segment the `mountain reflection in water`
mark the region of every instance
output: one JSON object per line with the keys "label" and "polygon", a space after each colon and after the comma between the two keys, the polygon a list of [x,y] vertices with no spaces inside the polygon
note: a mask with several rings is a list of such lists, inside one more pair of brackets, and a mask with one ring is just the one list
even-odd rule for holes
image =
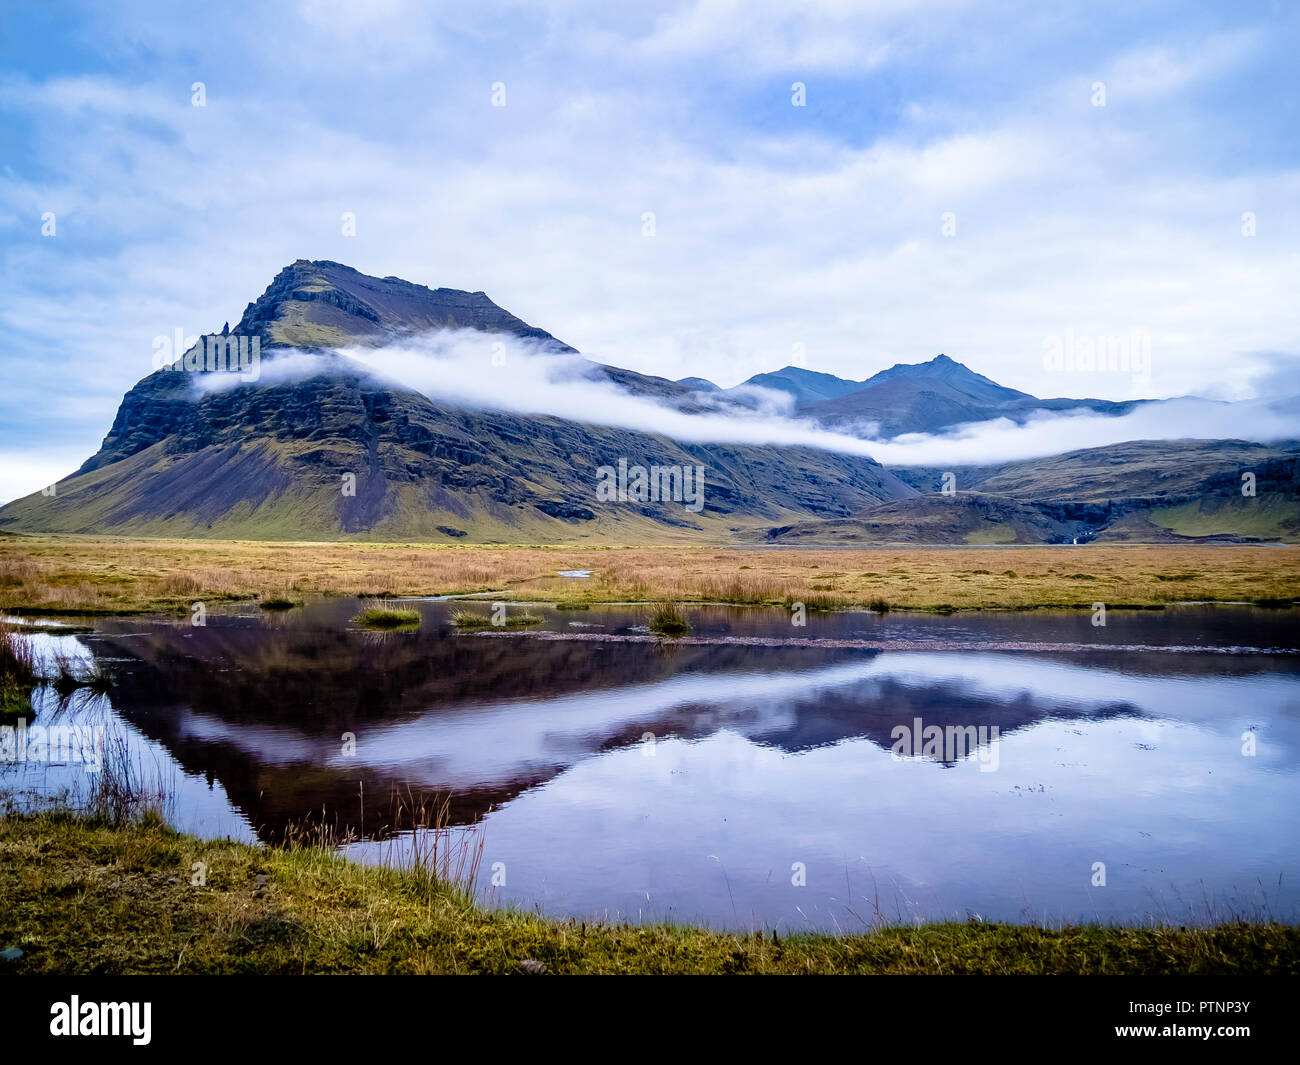
{"label": "mountain reflection in water", "polygon": [[[1093,629],[1087,615],[811,616],[796,644],[621,642],[458,635],[448,623],[451,603],[417,602],[425,621],[418,633],[371,634],[349,626],[355,602],[327,601],[281,616],[210,615],[206,628],[171,622],[109,621],[80,641],[113,674],[112,712],[191,784],[205,782],[253,832],[272,841],[291,824],[322,817],[367,839],[351,849],[362,860],[401,851],[401,836],[382,847],[399,805],[450,796],[453,824],[480,824],[486,863],[505,863],[507,886],[488,897],[584,916],[672,917],[743,926],[849,927],[855,919],[981,915],[1011,919],[1209,919],[1212,909],[1295,911],[1300,679],[1289,612],[1187,610],[1112,616],[1107,629]],[[696,638],[792,637],[785,611],[695,610]],[[645,620],[631,608],[564,612],[534,607],[551,633],[636,634]],[[972,727],[973,747],[908,759],[891,756],[898,729]],[[1251,647],[1257,654],[1114,649],[1123,646]],[[1014,640],[1075,650],[1001,654],[984,648]],[[1094,861],[1107,862],[1108,887],[1090,886]],[[864,642],[881,649],[817,645],[820,638]],[[807,868],[807,886],[790,883],[795,862]],[[1245,732],[1256,735],[1257,755],[1240,753]],[[912,651],[940,640],[949,651]]]}

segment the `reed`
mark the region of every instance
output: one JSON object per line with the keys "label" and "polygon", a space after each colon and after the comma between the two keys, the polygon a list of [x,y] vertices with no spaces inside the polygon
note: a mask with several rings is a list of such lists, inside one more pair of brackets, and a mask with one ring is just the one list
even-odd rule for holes
{"label": "reed", "polygon": [[86,689],[97,695],[106,695],[112,688],[112,678],[97,660],[88,660],[72,655],[60,648],[52,653],[48,666],[50,675],[44,678],[62,698],[67,698],[80,689]]}
{"label": "reed", "polygon": [[175,781],[169,781],[155,758],[153,765],[148,764],[143,755],[133,750],[127,736],[118,729],[109,726],[105,734],[100,763],[85,809],[90,816],[115,825],[125,825],[147,817],[164,821],[175,808]]}
{"label": "reed", "polygon": [[31,693],[38,681],[34,655],[30,643],[15,631],[11,626],[0,624],[0,718],[16,717],[29,712]]}

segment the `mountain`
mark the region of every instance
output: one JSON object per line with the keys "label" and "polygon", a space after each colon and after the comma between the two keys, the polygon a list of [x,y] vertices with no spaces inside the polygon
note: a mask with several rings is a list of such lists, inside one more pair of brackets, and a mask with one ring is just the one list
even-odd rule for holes
{"label": "mountain", "polygon": [[1089,538],[1087,525],[1046,508],[998,496],[963,491],[952,496],[935,495],[878,504],[852,517],[807,521],[770,529],[765,536],[766,541],[783,545],[924,544],[981,545],[1064,543]]}
{"label": "mountain", "polygon": [[1003,386],[940,353],[929,361],[917,364],[897,364],[869,378],[858,391],[880,388],[903,381],[914,383],[919,388],[946,388],[980,402],[995,404],[1036,398]]}
{"label": "mountain", "polygon": [[776,372],[756,374],[737,387],[755,386],[784,392],[794,397],[797,403],[802,406],[841,397],[863,387],[865,382],[846,381],[833,375],[809,370],[793,366],[787,366]]}
{"label": "mountain", "polygon": [[795,399],[795,413],[833,429],[872,439],[893,437],[904,433],[937,432],[959,424],[1001,418],[1022,422],[1035,413],[1083,408],[1114,416],[1131,410],[1138,403],[1085,399],[1043,399],[1000,385],[941,353],[929,361],[913,364],[897,364],[861,382],[791,366],[755,376],[721,395],[739,407],[751,408],[756,405],[749,387],[754,386],[786,393]]}
{"label": "mountain", "polygon": [[[339,263],[300,260],[280,271],[229,332],[231,339],[257,337],[262,347],[261,379],[250,383],[218,370],[157,369],[127,392],[100,449],[49,495],[38,493],[0,507],[0,532],[65,532],[279,539],[397,539],[476,542],[646,541],[692,536],[760,543],[1009,543],[1099,540],[1300,540],[1300,445],[1217,441],[1141,441],[998,466],[958,468],[957,495],[942,495],[943,469],[888,469],[871,460],[804,447],[693,444],[663,435],[552,417],[456,407],[375,375],[340,348],[374,346],[442,328],[509,336],[548,356],[584,365],[576,349],[498,306],[484,294],[369,276]],[[1004,387],[942,355],[923,363],[898,365],[857,383],[791,366],[747,383],[787,390],[801,415],[855,427],[869,420],[886,432],[931,431],[958,422],[1082,406],[1115,413],[1132,405],[1093,400],[1044,400]],[[598,499],[601,471],[622,461],[631,466],[706,467],[703,504]],[[674,381],[588,361],[584,373],[679,411],[720,410],[731,393],[697,377]],[[1256,477],[1257,495],[1241,495],[1242,472]],[[313,352],[310,363],[288,350]]]}
{"label": "mountain", "polygon": [[[395,277],[375,278],[337,262],[298,260],[278,273],[261,297],[249,304],[232,335],[258,336],[264,349],[287,348],[318,352],[349,346],[377,346],[432,330],[463,329],[505,334],[535,345],[538,353],[577,354],[574,348],[502,309],[483,293],[444,288],[432,289]],[[594,363],[596,370],[632,394],[687,403],[693,390],[666,379]]]}
{"label": "mountain", "polygon": [[829,427],[875,437],[891,437],[905,433],[934,433],[958,424],[1004,418],[1022,422],[1037,412],[1084,408],[1113,416],[1131,410],[1136,404],[1090,399],[1042,399],[998,384],[942,354],[927,362],[916,364],[898,364],[871,377],[859,387],[834,398],[801,406],[799,413]]}
{"label": "mountain", "polygon": [[[49,496],[37,493],[0,508],[0,526],[8,530],[305,539],[339,537],[517,542],[605,538],[665,538],[701,529],[723,538],[736,529],[812,517],[845,516],[878,502],[915,495],[917,491],[869,459],[804,448],[685,444],[660,435],[554,418],[450,407],[400,385],[379,380],[334,348],[379,343],[435,328],[464,328],[511,335],[537,344],[539,351],[573,356],[573,349],[497,306],[486,295],[367,276],[338,263],[300,260],[280,272],[260,298],[250,303],[231,336],[258,337],[262,347],[262,380],[247,384],[219,371],[157,370],[127,392],[100,450]],[[596,495],[600,469],[622,459],[632,465],[706,467],[703,509],[676,503],[599,502]],[[676,400],[694,393],[675,382],[592,363],[592,369],[632,392]],[[281,380],[268,371],[289,347],[316,352],[319,363],[303,378]]]}
{"label": "mountain", "polygon": [[263,347],[293,347],[305,350],[320,350],[359,344],[384,344],[399,336],[437,329],[468,328],[490,333],[504,333],[537,343],[541,349],[573,353],[574,349],[543,330],[533,327],[496,305],[484,293],[442,288],[432,289],[394,277],[374,278],[337,262],[298,260],[278,273],[261,297],[249,304],[233,334],[260,337]]}
{"label": "mountain", "polygon": [[[1300,444],[1265,445],[1243,441],[1138,441],[988,467],[961,467],[954,471],[931,468],[896,468],[891,471],[922,493],[916,497],[877,504],[847,518],[815,519],[769,529],[763,539],[780,544],[871,544],[890,543],[979,544],[1101,542],[1294,542],[1300,539]],[[955,494],[942,495],[943,477],[955,473]],[[1242,495],[1243,472],[1253,476],[1255,495]]]}
{"label": "mountain", "polygon": [[[1240,494],[1241,474],[1248,471],[1255,476],[1257,494],[1296,492],[1296,445],[1271,445],[1238,440],[1162,440],[1129,442],[1067,452],[1055,456],[982,467],[964,467],[957,472],[957,487],[1004,495],[1023,500],[1091,502],[1135,498],[1157,498],[1174,501],[1226,492]],[[943,470],[914,467],[895,470],[900,476],[923,492],[939,491]]]}
{"label": "mountain", "polygon": [[[1180,541],[1191,540],[1300,541],[1300,446],[1294,442],[1270,445],[1238,440],[1176,440],[1172,441],[1134,441],[1038,459],[959,471],[959,487],[1035,502],[1088,523],[1088,535],[1101,540]],[[907,470],[898,473],[923,492],[938,484],[938,471]],[[1254,495],[1243,495],[1243,473],[1253,478]]]}
{"label": "mountain", "polygon": [[713,382],[703,378],[695,377],[685,377],[687,378],[678,379],[675,383],[693,391],[704,392],[718,392],[722,389]]}

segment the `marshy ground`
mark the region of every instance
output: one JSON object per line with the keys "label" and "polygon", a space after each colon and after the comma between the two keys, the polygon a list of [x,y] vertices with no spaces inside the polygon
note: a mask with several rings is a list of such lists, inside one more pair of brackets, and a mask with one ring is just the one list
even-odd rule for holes
{"label": "marshy ground", "polygon": [[[1300,597],[1300,546],[1089,545],[1076,547],[807,549],[789,550],[700,547],[451,546],[435,544],[239,542],[68,536],[0,537],[0,610],[70,615],[186,610],[196,601],[277,600],[296,602],[308,595],[353,595],[385,598],[492,592],[495,599],[567,603],[660,601],[765,604],[805,603],[810,610],[858,607],[929,610],[1061,607],[1152,607],[1187,601],[1287,604]],[[560,577],[564,571],[591,571],[587,578]]]}

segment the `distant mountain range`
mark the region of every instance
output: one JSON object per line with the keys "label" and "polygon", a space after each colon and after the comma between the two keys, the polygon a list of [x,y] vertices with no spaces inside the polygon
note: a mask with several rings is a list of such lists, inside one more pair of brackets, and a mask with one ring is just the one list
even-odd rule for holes
{"label": "distant mountain range", "polygon": [[[942,470],[885,468],[871,459],[808,447],[701,444],[569,419],[455,407],[379,378],[336,348],[381,345],[432,330],[466,329],[516,338],[545,353],[575,357],[575,349],[497,306],[485,294],[372,277],[336,262],[300,260],[282,270],[229,334],[258,339],[265,365],[290,348],[317,353],[318,363],[306,376],[197,388],[211,374],[159,369],[127,392],[100,450],[55,487],[0,507],[0,530],[285,539],[423,539],[452,542],[644,541],[686,538],[763,543],[995,543],[1117,539],[1296,539],[1300,534],[1297,448],[1233,442],[1144,442],[962,472],[955,496],[942,493]],[[675,381],[594,363],[590,371],[626,391],[687,412],[751,405],[756,387],[788,393],[799,416],[858,433],[930,432],[964,422],[1080,407],[1114,415],[1134,406],[1098,400],[1044,400],[1004,387],[943,355],[922,364],[897,365],[859,383],[791,366],[725,390],[699,377]],[[636,467],[706,467],[704,508],[673,502],[597,499],[598,472],[621,461]],[[1248,467],[1259,479],[1258,497],[1241,497],[1239,472]]]}
{"label": "distant mountain range", "polygon": [[677,384],[746,406],[753,406],[755,387],[787,394],[795,400],[795,413],[830,428],[875,438],[888,438],[905,433],[941,431],[954,425],[1006,417],[1020,424],[1034,413],[1084,409],[1108,415],[1126,414],[1140,401],[1117,402],[1095,399],[1042,399],[1000,385],[942,354],[929,361],[917,364],[897,364],[861,382],[793,366],[753,376],[735,388],[724,389],[702,378],[684,378]]}

